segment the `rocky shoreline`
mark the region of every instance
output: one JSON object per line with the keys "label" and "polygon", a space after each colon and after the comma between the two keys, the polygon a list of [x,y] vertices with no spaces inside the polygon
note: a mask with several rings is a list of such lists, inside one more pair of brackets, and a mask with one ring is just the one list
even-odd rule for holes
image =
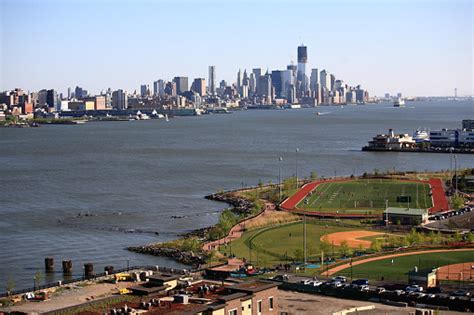
{"label": "rocky shoreline", "polygon": [[151,255],[171,258],[176,261],[183,264],[192,266],[197,267],[205,263],[205,257],[201,255],[197,255],[190,251],[183,251],[179,249],[175,248],[163,247],[158,244],[148,245],[133,247],[128,247],[127,250],[139,253]]}
{"label": "rocky shoreline", "polygon": [[[130,247],[126,248],[127,250],[139,253],[170,258],[180,263],[196,267],[206,263],[206,255],[203,253],[196,253],[189,251],[184,251],[178,248],[173,248],[168,246],[164,246],[160,243]],[[205,199],[227,203],[231,207],[230,210],[237,215],[249,215],[253,206],[253,202],[235,195],[233,191],[213,194],[204,197]],[[201,228],[185,233],[179,234],[179,237],[184,238],[196,237],[202,240],[206,240],[210,231],[214,226],[210,226],[208,227]]]}

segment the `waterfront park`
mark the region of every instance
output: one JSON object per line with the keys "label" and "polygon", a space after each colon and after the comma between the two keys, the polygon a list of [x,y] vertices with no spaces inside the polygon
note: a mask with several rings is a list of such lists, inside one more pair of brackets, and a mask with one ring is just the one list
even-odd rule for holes
{"label": "waterfront park", "polygon": [[[220,245],[214,255],[221,258],[234,257],[243,258],[246,263],[259,267],[290,266],[292,271],[297,270],[304,275],[320,275],[325,276],[340,275],[378,280],[406,280],[409,272],[415,268],[435,268],[455,264],[474,262],[473,232],[454,230],[447,234],[436,230],[424,231],[415,226],[400,226],[395,222],[388,223],[383,219],[386,207],[422,208],[434,213],[446,205],[439,204],[440,187],[431,186],[437,179],[440,183],[446,180],[439,174],[428,174],[424,177],[417,175],[401,178],[389,178],[381,176],[377,178],[349,178],[333,180],[313,180],[301,185],[298,190],[289,188],[289,183],[283,184],[283,201],[279,206],[279,211],[270,211],[259,219],[257,224],[248,223],[240,237],[231,239]],[[259,187],[260,193],[254,190],[237,193],[238,195],[255,200],[259,197],[270,199],[278,193],[271,187]],[[451,208],[459,207],[459,202],[455,205],[453,200],[445,197],[446,202],[450,202]],[[452,251],[453,247],[463,249],[459,251]],[[467,279],[473,280],[474,274]],[[375,261],[370,257],[379,257]],[[449,277],[443,280],[453,280]],[[446,193],[442,190],[443,198]]]}

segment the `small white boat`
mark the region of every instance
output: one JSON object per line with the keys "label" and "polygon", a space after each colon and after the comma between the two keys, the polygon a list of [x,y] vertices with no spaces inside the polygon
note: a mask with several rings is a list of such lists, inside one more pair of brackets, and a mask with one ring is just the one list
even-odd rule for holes
{"label": "small white boat", "polygon": [[316,115],[319,116],[322,114],[319,112],[317,112]]}
{"label": "small white boat", "polygon": [[401,98],[397,98],[394,102],[393,106],[396,107],[405,107],[405,101]]}
{"label": "small white boat", "polygon": [[413,134],[412,138],[414,139],[416,143],[428,142],[430,138],[429,137],[429,133],[427,130],[417,129]]}

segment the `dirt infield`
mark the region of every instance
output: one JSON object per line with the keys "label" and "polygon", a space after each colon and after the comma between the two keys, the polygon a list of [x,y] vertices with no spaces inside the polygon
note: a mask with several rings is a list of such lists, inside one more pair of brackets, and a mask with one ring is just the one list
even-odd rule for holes
{"label": "dirt infield", "polygon": [[[448,252],[459,251],[474,250],[471,248],[466,248],[462,249],[448,249],[432,250],[412,252],[408,252],[374,257],[356,261],[352,261],[352,266],[354,266],[366,263],[373,261],[404,256],[413,255],[432,253],[437,253]],[[340,265],[328,270],[327,273],[328,275],[332,275],[338,272],[351,267],[351,263],[346,263],[341,265]]]}
{"label": "dirt infield", "polygon": [[474,262],[467,262],[465,263],[453,264],[440,267],[437,272],[438,280],[449,280],[460,281],[458,280],[467,281],[474,281]]}
{"label": "dirt infield", "polygon": [[343,241],[347,241],[347,245],[352,248],[358,248],[361,244],[363,248],[370,248],[372,242],[368,240],[361,240],[361,238],[379,235],[383,235],[383,233],[377,232],[358,230],[360,231],[350,231],[333,233],[325,235],[321,237],[321,241],[326,241],[339,247]]}

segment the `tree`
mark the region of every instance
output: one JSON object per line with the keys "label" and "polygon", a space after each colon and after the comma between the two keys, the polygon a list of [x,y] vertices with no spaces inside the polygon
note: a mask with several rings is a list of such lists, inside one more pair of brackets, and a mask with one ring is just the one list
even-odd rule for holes
{"label": "tree", "polygon": [[6,291],[8,295],[11,295],[15,287],[15,283],[12,277],[10,276],[8,276],[8,277],[5,288],[6,288]]}
{"label": "tree", "polygon": [[474,239],[474,233],[472,232],[468,233],[465,236],[466,241],[469,243],[473,243]]}
{"label": "tree", "polygon": [[293,255],[295,261],[299,262],[303,260],[304,258],[304,254],[302,249],[301,249],[298,248],[294,250]]}
{"label": "tree", "polygon": [[350,255],[350,250],[351,252],[350,246],[349,248],[347,240],[345,240],[341,242],[340,246],[340,250],[343,256],[346,257],[349,255]]}
{"label": "tree", "polygon": [[378,239],[376,239],[372,241],[370,249],[376,253],[380,252],[382,248],[382,244],[380,240]]}
{"label": "tree", "polygon": [[36,275],[35,273],[34,279],[35,287],[41,285],[41,280],[42,282],[43,275],[40,270],[37,270]]}
{"label": "tree", "polygon": [[317,180],[318,176],[317,177],[317,173],[316,171],[312,171],[310,174],[311,180]]}
{"label": "tree", "polygon": [[459,194],[455,194],[452,198],[451,196],[451,202],[454,209],[458,209],[463,207],[465,202],[464,198]]}
{"label": "tree", "polygon": [[326,240],[322,240],[319,245],[320,251],[324,253],[326,255],[327,255],[331,248],[331,244],[327,241]]}
{"label": "tree", "polygon": [[413,228],[410,232],[407,237],[406,237],[409,244],[412,245],[420,244],[422,240],[422,236]]}

